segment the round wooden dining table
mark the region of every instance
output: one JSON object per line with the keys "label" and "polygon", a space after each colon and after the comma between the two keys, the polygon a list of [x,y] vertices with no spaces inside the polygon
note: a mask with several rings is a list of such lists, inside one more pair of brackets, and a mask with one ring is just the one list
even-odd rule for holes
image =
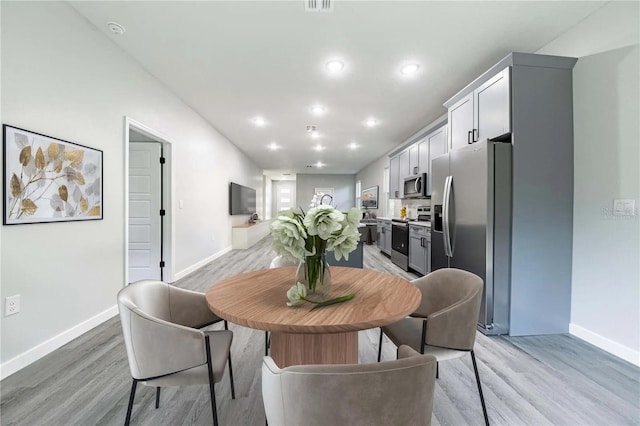
{"label": "round wooden dining table", "polygon": [[318,364],[358,364],[358,331],[377,327],[395,322],[414,312],[421,302],[421,292],[412,284],[403,278],[386,273],[365,269],[341,267],[331,267],[332,286],[329,297],[333,298],[352,293],[356,296],[349,301],[312,310],[314,304],[308,302],[296,307],[287,307],[287,290],[295,283],[296,267],[286,267],[244,273],[222,280],[211,287],[206,293],[207,304],[215,315],[231,322],[251,328],[271,331],[270,355],[281,369],[291,365]]}

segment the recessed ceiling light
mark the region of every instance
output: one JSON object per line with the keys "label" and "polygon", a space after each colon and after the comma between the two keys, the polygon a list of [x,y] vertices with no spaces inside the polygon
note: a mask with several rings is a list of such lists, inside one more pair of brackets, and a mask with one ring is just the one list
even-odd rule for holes
{"label": "recessed ceiling light", "polygon": [[108,28],[113,34],[118,35],[122,35],[125,33],[126,29],[120,24],[116,22],[112,21],[106,23]]}
{"label": "recessed ceiling light", "polygon": [[311,108],[311,112],[315,115],[321,115],[323,114],[325,110],[323,106],[319,105],[316,105]]}
{"label": "recessed ceiling light", "polygon": [[337,73],[341,72],[344,68],[344,62],[343,62],[339,60],[331,60],[325,63],[325,67],[329,72],[333,73]]}
{"label": "recessed ceiling light", "polygon": [[407,76],[414,75],[419,69],[420,68],[419,64],[415,63],[410,63],[412,64],[407,64],[401,67],[400,72],[402,75]]}
{"label": "recessed ceiling light", "polygon": [[320,135],[317,131],[313,131],[312,133],[311,131],[311,136],[313,139],[317,139],[321,136]]}
{"label": "recessed ceiling light", "polygon": [[273,151],[278,150],[280,147],[274,142],[273,142],[268,145],[268,148]]}
{"label": "recessed ceiling light", "polygon": [[325,166],[326,165],[321,162],[319,160],[315,165],[316,167],[321,168]]}
{"label": "recessed ceiling light", "polygon": [[354,150],[358,148],[360,146],[354,142],[353,142],[348,145],[348,147],[349,149]]}
{"label": "recessed ceiling light", "polygon": [[265,122],[264,118],[260,117],[255,117],[253,120],[254,125],[258,126],[256,127],[261,127],[265,126],[266,122]]}
{"label": "recessed ceiling light", "polygon": [[374,118],[368,118],[365,123],[366,126],[372,128],[370,127],[375,127],[377,124],[377,120]]}
{"label": "recessed ceiling light", "polygon": [[319,152],[325,149],[325,147],[319,144],[315,146],[314,149],[315,150]]}

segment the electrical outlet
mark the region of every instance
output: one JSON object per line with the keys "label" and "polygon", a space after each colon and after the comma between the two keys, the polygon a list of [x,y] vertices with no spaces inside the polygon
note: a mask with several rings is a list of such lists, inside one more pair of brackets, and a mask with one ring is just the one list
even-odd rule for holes
{"label": "electrical outlet", "polygon": [[16,314],[20,312],[20,295],[13,295],[15,296],[6,297],[5,302],[5,316],[8,316]]}

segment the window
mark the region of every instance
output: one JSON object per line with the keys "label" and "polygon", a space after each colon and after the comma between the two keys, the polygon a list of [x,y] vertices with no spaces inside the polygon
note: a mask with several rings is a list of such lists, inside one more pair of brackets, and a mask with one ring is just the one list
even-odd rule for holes
{"label": "window", "polygon": [[355,207],[360,208],[362,207],[361,200],[361,193],[362,193],[361,189],[362,183],[361,185],[361,180],[357,180],[359,181],[356,181],[355,190]]}

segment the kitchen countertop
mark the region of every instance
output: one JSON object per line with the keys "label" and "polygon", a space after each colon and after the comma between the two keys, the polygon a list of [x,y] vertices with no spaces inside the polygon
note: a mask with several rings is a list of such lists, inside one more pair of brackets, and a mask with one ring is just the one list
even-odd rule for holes
{"label": "kitchen countertop", "polygon": [[413,221],[408,224],[411,226],[418,226],[427,227],[431,228],[431,222],[427,221]]}
{"label": "kitchen countertop", "polygon": [[383,217],[378,217],[375,219],[379,220],[386,221],[391,221],[391,218]]}

